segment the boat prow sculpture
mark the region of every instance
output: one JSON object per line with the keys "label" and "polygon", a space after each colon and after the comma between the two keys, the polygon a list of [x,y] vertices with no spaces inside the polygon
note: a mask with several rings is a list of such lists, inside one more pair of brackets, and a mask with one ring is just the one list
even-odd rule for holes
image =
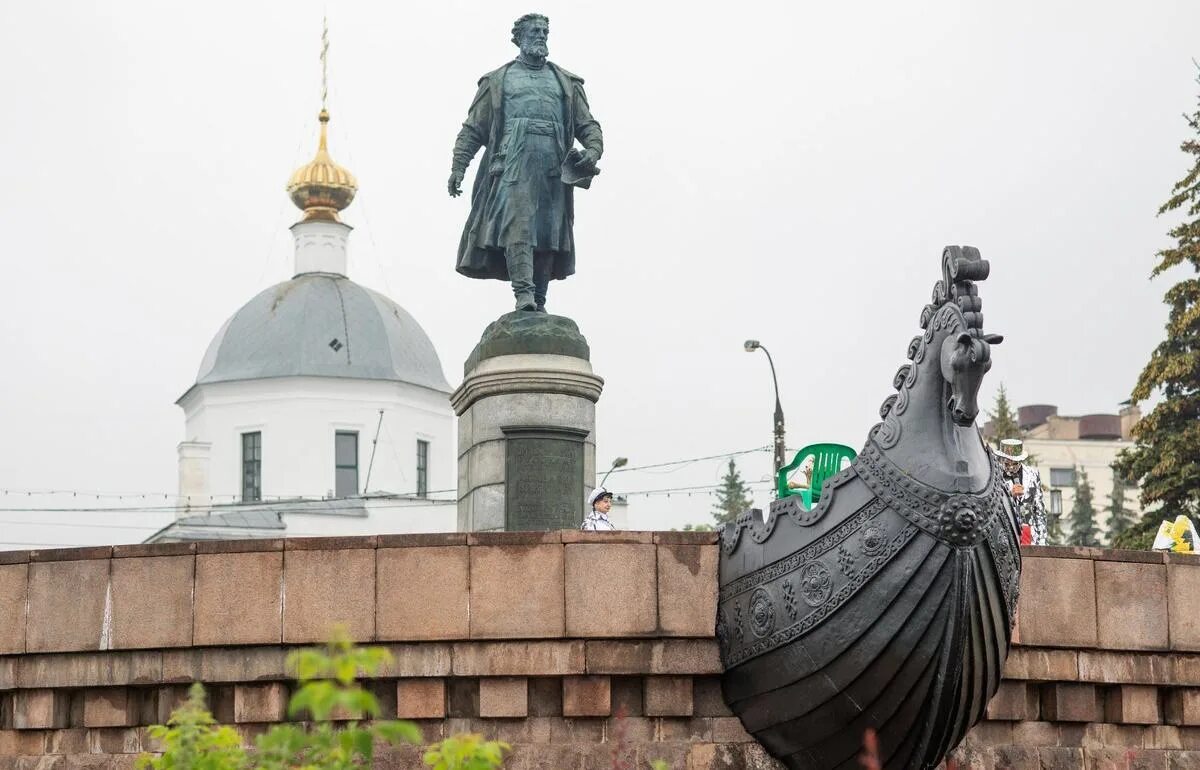
{"label": "boat prow sculpture", "polygon": [[825,482],[818,503],[809,511],[796,496],[775,501],[766,522],[758,510],[745,513],[722,533],[719,606],[716,629],[724,665],[723,690],[727,703],[753,736],[788,767],[809,770],[856,769],[865,731],[877,732],[883,766],[892,770],[935,767],[981,717],[998,686],[1009,647],[1020,574],[1017,528],[999,468],[974,425],[980,381],[991,366],[989,349],[1003,338],[985,334],[976,282],[987,278],[990,266],[972,247],[947,247],[942,256],[942,275],[920,317],[923,333],[909,343],[908,359],[893,379],[894,388],[856,461]]}

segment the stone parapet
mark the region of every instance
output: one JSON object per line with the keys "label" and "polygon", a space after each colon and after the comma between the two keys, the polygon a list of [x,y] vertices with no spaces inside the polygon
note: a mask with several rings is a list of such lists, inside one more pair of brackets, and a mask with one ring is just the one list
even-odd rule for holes
{"label": "stone parapet", "polygon": [[[145,727],[164,721],[194,680],[206,683],[214,713],[250,741],[271,723],[286,719],[287,653],[324,636],[327,625],[343,623],[359,643],[386,646],[394,661],[366,683],[380,698],[385,716],[415,719],[429,740],[467,730],[513,743],[509,768],[588,768],[617,751],[640,764],[661,758],[677,769],[773,767],[721,699],[717,645],[712,636],[717,589],[715,536],[707,533],[563,532],[453,534],[117,547],[0,553],[0,769],[33,766],[35,757],[62,757],[62,767],[129,768],[137,752],[154,749]],[[1177,768],[1200,767],[1200,632],[1191,596],[1200,582],[1200,558],[1084,549],[1027,548],[1014,646],[999,691],[958,752],[961,768],[1125,767]],[[387,751],[377,767],[418,767],[417,751]]]}

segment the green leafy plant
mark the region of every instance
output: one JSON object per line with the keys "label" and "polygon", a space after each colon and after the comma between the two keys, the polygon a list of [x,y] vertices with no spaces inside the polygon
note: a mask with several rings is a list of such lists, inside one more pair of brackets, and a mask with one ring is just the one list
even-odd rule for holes
{"label": "green leafy plant", "polygon": [[149,728],[150,736],[162,744],[164,750],[161,756],[142,755],[136,763],[137,770],[236,770],[247,767],[247,756],[241,745],[241,738],[236,731],[228,727],[218,726],[205,704],[205,692],[202,684],[196,683],[191,686],[187,700],[172,713],[167,725],[157,725]]}
{"label": "green leafy plant", "polygon": [[[357,676],[374,674],[392,658],[384,648],[356,648],[343,629],[337,629],[331,642],[323,648],[302,649],[289,655],[288,664],[299,684],[288,705],[288,717],[309,719],[311,727],[291,723],[277,725],[256,740],[257,751],[249,756],[241,747],[241,738],[233,729],[218,726],[205,705],[203,686],[194,683],[187,701],[173,713],[167,726],[150,727],[151,736],[162,742],[164,751],[157,757],[146,755],[138,759],[138,770],[347,770],[372,767],[376,745],[420,744],[421,732],[413,723],[400,720],[378,720],[381,710],[376,697],[358,683]],[[463,770],[493,767],[499,765],[462,765]]]}
{"label": "green leafy plant", "polygon": [[509,744],[499,741],[487,741],[479,734],[460,734],[446,739],[430,746],[423,756],[424,763],[434,770],[494,770],[503,764],[505,752],[511,750]]}

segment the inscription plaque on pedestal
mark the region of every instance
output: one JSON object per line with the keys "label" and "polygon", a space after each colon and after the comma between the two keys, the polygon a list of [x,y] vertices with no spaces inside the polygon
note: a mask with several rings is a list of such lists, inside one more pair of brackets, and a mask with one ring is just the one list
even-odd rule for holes
{"label": "inscription plaque on pedestal", "polygon": [[584,440],[589,432],[573,428],[546,426],[513,426],[500,428],[505,435],[506,450],[505,469],[505,529],[509,531],[528,530],[551,530],[577,528],[581,525],[584,511]]}

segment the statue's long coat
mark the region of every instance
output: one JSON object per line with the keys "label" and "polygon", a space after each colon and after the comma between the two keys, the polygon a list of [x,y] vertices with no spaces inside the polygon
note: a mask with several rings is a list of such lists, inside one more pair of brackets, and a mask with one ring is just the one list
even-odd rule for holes
{"label": "statue's long coat", "polygon": [[[457,272],[470,277],[509,280],[504,254],[500,249],[486,247],[478,240],[484,229],[485,208],[495,184],[503,170],[503,162],[494,162],[494,149],[500,146],[504,133],[505,121],[503,111],[503,81],[511,62],[483,76],[465,122],[457,137],[454,150],[454,168],[464,170],[482,145],[487,148],[478,167],[472,191],[472,208],[460,241],[457,262]],[[600,124],[592,117],[583,86],[583,79],[548,61],[567,98],[564,113],[566,137],[576,139],[598,159],[604,150]],[[561,279],[575,273],[575,254],[573,236],[573,187],[567,185],[566,193],[568,250],[555,253],[551,278]]]}

